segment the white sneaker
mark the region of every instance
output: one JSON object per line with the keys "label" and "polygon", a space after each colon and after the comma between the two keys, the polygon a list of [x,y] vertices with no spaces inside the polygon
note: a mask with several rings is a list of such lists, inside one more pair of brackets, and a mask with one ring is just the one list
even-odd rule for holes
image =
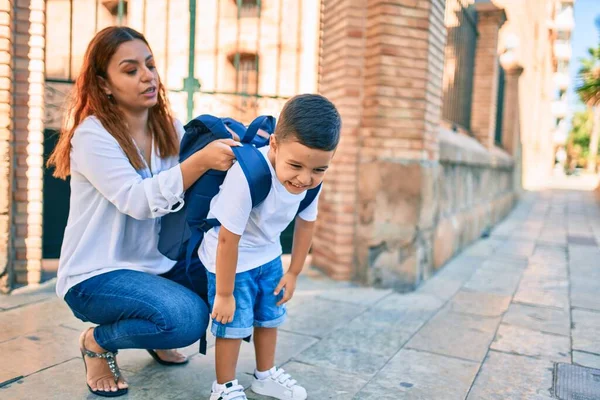
{"label": "white sneaker", "polygon": [[244,387],[238,384],[238,380],[234,380],[224,384],[225,388],[222,390],[217,389],[217,381],[213,382],[210,400],[248,400],[246,396],[244,391]]}
{"label": "white sneaker", "polygon": [[307,393],[305,389],[297,384],[297,381],[295,380],[281,368],[277,368],[268,378],[262,379],[254,378],[250,389],[255,393],[272,397],[282,400],[303,400],[307,399]]}

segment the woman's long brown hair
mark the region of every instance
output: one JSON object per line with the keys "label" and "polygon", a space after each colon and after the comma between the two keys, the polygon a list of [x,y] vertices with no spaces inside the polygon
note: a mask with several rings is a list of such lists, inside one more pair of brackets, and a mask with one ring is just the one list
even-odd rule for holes
{"label": "woman's long brown hair", "polygon": [[[124,115],[113,101],[102,90],[101,79],[108,79],[107,70],[109,62],[122,43],[138,39],[143,41],[149,48],[148,42],[142,34],[130,28],[113,26],[104,29],[96,34],[87,48],[81,72],[77,78],[58,142],[48,161],[48,167],[55,166],[54,177],[65,179],[70,173],[70,161],[71,143],[75,130],[82,121],[89,116],[96,116],[103,126],[116,140],[127,156],[134,169],[142,169],[145,165],[140,156],[126,125]],[[156,147],[161,157],[172,156],[178,154],[178,137],[174,127],[165,89],[159,78],[157,104],[149,110],[148,121],[150,130],[153,134]]]}

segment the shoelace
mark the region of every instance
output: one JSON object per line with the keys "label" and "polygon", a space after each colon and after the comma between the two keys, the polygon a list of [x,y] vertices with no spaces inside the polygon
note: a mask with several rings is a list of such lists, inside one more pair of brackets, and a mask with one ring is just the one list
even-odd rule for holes
{"label": "shoelace", "polygon": [[271,375],[271,378],[281,384],[286,386],[286,387],[291,389],[293,387],[297,384],[297,381],[291,378],[292,377],[283,370],[282,368],[276,370],[276,372]]}
{"label": "shoelace", "polygon": [[246,396],[244,392],[244,387],[240,385],[236,385],[226,389],[222,392],[222,394],[221,399],[225,400],[246,399]]}

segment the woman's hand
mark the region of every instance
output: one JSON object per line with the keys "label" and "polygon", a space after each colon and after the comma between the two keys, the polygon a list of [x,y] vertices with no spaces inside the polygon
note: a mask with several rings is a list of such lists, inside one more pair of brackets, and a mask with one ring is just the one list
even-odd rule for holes
{"label": "woman's hand", "polygon": [[242,144],[231,139],[220,139],[212,142],[202,149],[192,155],[180,164],[182,173],[184,190],[186,190],[204,174],[211,169],[222,171],[227,171],[232,165],[235,158],[231,146],[240,146]]}
{"label": "woman's hand", "polygon": [[199,160],[202,161],[207,169],[212,169],[222,171],[227,171],[232,165],[235,157],[231,148],[233,146],[241,146],[241,143],[231,139],[220,139],[212,142],[200,151]]}

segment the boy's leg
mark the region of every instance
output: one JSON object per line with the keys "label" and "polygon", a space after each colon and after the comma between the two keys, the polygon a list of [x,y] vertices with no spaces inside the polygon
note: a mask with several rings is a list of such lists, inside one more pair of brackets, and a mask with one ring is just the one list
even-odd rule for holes
{"label": "boy's leg", "polygon": [[277,328],[265,328],[255,327],[254,332],[254,344],[256,356],[256,369],[261,372],[268,371],[275,366],[275,356],[277,337]]}
{"label": "boy's leg", "polygon": [[283,270],[280,258],[264,265],[259,268],[258,293],[255,306],[254,336],[257,364],[257,368],[252,386],[252,391],[258,394],[269,396],[277,399],[294,400],[305,400],[307,396],[306,390],[302,387],[287,373],[283,369],[275,367],[275,353],[277,338],[277,328],[286,320],[286,305],[278,306],[277,302],[283,297],[283,291],[274,296],[274,291],[283,276]]}
{"label": "boy's leg", "polygon": [[255,305],[254,313],[255,317],[254,324],[254,337],[257,367],[257,370],[262,372],[270,370],[274,365],[277,337],[277,327],[281,325],[285,321],[287,314],[285,305],[279,307],[276,303],[283,297],[283,290],[278,295],[274,295],[274,291],[283,276],[283,268],[279,257],[259,268],[258,292]]}
{"label": "boy's leg", "polygon": [[215,359],[217,383],[222,385],[235,379],[237,362],[241,343],[241,339],[230,339],[220,338],[216,337],[216,344]]}
{"label": "boy's leg", "polygon": [[[235,379],[237,362],[242,338],[252,335],[252,327],[254,319],[253,310],[257,290],[255,282],[255,270],[245,272],[236,274],[234,290],[233,294],[235,299],[236,305],[233,321],[227,324],[222,324],[214,320],[212,321],[211,330],[212,334],[216,337],[216,345],[215,358],[217,382],[220,386]],[[208,299],[212,310],[216,291],[216,274],[207,271],[208,285]]]}

